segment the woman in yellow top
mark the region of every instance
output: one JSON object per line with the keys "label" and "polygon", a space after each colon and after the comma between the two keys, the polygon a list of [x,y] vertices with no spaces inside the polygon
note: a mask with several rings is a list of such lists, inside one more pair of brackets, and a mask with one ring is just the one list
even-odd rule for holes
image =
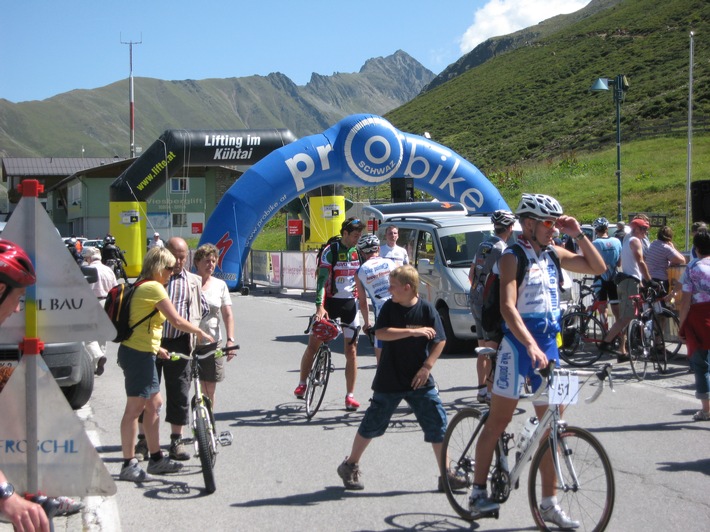
{"label": "woman in yellow top", "polygon": [[[166,319],[176,328],[187,333],[196,334],[199,342],[212,342],[213,338],[179,315],[172,303],[165,288],[176,262],[175,257],[165,248],[151,248],[146,255],[139,278],[142,282],[136,289],[131,302],[129,324],[136,323],[155,310],[155,314],[137,326],[129,339],[121,343],[118,350],[118,363],[123,370],[127,401],[120,427],[124,462],[118,479],[137,482],[147,480],[149,475],[176,472],[182,468],[182,464],[171,460],[161,453],[159,439],[159,413],[163,403],[154,357],[169,358],[168,352],[160,347],[163,325]],[[150,458],[146,473],[139,465],[134,455],[134,443],[138,430],[138,419],[142,411],[145,432]]]}

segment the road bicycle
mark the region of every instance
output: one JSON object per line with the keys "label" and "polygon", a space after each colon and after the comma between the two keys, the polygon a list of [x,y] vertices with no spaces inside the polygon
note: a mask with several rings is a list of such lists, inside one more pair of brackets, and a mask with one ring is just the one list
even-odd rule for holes
{"label": "road bicycle", "polygon": [[660,299],[661,291],[649,286],[646,290],[646,295],[634,295],[630,296],[635,308],[635,316],[628,325],[627,332],[627,343],[632,373],[640,382],[645,378],[649,360],[660,375],[667,373],[667,362],[676,357],[682,344],[679,334],[679,318],[675,312],[661,305]]}
{"label": "road bicycle", "polygon": [[194,393],[191,403],[191,422],[193,438],[182,438],[180,442],[187,445],[194,444],[195,455],[199,457],[206,491],[210,494],[216,491],[214,469],[218,452],[217,445],[228,446],[232,444],[233,437],[230,431],[223,431],[217,435],[211,401],[202,391],[199,373],[199,361],[213,355],[217,358],[225,355],[231,351],[239,349],[239,345],[228,346],[219,348],[217,342],[207,344],[197,345],[190,355],[172,352],[170,354],[172,360],[185,359],[191,361],[191,368],[190,372]]}
{"label": "road bicycle", "polygon": [[[587,403],[595,401],[602,392],[607,379],[612,390],[611,364],[606,364],[598,371],[562,368],[553,369],[554,361],[548,368],[539,371],[545,381],[532,400],[539,401],[546,395],[549,407],[526,444],[515,453],[515,466],[510,470],[508,458],[517,437],[505,430],[497,442],[492,463],[487,478],[492,499],[500,504],[506,502],[513,488],[517,489],[522,472],[531,459],[528,481],[528,496],[533,519],[540,530],[548,530],[540,509],[542,494],[541,466],[544,460],[551,460],[555,474],[558,503],[567,514],[580,522],[579,530],[604,530],[612,515],[615,499],[615,484],[611,462],[601,443],[588,430],[568,425],[561,417],[560,405],[575,404],[581,388],[591,380],[595,380],[597,388]],[[448,501],[459,516],[468,521],[473,521],[468,505],[475,468],[475,448],[490,411],[467,407],[458,412],[449,424],[443,443],[442,455],[448,458],[441,466],[444,488]],[[465,479],[466,488],[460,489],[451,485],[452,479]],[[498,517],[498,510],[482,517]],[[581,383],[578,377],[588,377]]]}
{"label": "road bicycle", "polygon": [[[561,319],[561,336],[560,357],[568,364],[575,367],[585,367],[597,362],[603,353],[599,348],[599,344],[604,340],[609,328],[607,313],[607,301],[599,300],[592,285],[595,279],[591,277],[584,277],[580,279],[574,279],[575,283],[579,284],[579,297],[577,302],[570,306]],[[594,299],[589,307],[582,302],[590,296]]]}
{"label": "road bicycle", "polygon": [[[332,362],[332,355],[329,343],[340,335],[343,327],[351,329],[355,333],[349,343],[351,345],[357,342],[361,326],[354,327],[340,323],[339,319],[334,320],[320,320],[328,327],[323,327],[323,333],[319,330],[313,332],[322,342],[315,354],[307,379],[307,386],[304,398],[306,403],[306,413],[308,421],[317,413],[322,403],[328,385],[330,374],[335,371]],[[310,317],[308,326],[303,334],[310,334],[319,322],[314,315]]]}

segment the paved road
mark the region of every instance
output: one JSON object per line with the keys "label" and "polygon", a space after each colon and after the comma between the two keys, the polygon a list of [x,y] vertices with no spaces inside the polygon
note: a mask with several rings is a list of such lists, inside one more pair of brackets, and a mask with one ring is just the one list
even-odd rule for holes
{"label": "paved road", "polygon": [[[182,474],[139,485],[119,481],[116,497],[86,499],[89,507],[82,515],[57,520],[57,530],[194,530],[197,526],[213,530],[278,531],[288,529],[325,531],[468,530],[470,524],[457,518],[443,494],[436,491],[438,473],[430,445],[424,443],[417,424],[404,406],[399,409],[386,435],[372,442],[361,463],[366,490],[359,492],[345,492],[335,469],[348,452],[363,412],[344,412],[344,357],[335,355],[336,367],[323,409],[312,422],[306,422],[302,402],[293,399],[292,391],[298,381],[297,368],[304,346],[303,330],[314,304],[296,294],[286,296],[255,290],[248,296],[233,295],[240,355],[229,363],[227,379],[217,387],[217,428],[234,432],[235,444],[220,451],[217,467],[217,493],[205,496],[198,460],[191,458]],[[605,445],[614,466],[617,494],[610,530],[706,530],[710,515],[707,491],[710,466],[708,447],[710,424],[689,421],[699,402],[693,397],[693,381],[685,365],[674,365],[671,375],[639,383],[631,382],[628,368],[618,368],[616,393],[606,393],[593,405],[580,404],[568,410],[567,421],[591,429]],[[79,412],[110,472],[116,476],[121,464],[119,423],[124,403],[122,375],[115,363],[116,346],[111,344],[106,374],[96,380],[96,391],[89,405]],[[434,371],[450,416],[460,407],[474,402],[475,361],[469,356],[449,356],[438,361]],[[483,530],[532,530],[526,491],[514,491],[497,520],[483,520],[472,527]],[[363,338],[356,396],[366,405],[375,366],[371,348]],[[524,400],[514,422],[520,425],[531,405]],[[163,423],[160,441],[168,441],[168,427]]]}

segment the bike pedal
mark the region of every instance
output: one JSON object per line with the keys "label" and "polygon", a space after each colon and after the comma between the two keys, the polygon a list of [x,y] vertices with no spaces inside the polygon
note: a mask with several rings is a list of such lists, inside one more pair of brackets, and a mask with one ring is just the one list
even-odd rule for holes
{"label": "bike pedal", "polygon": [[229,431],[224,431],[219,434],[218,438],[218,442],[223,446],[228,446],[232,444],[233,442],[233,436],[231,432]]}

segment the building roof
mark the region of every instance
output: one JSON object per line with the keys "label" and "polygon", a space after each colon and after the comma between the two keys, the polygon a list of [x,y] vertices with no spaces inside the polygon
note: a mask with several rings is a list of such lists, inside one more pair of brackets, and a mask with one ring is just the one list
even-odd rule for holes
{"label": "building roof", "polygon": [[2,174],[5,178],[12,177],[19,178],[26,177],[49,176],[69,176],[90,168],[95,168],[125,160],[125,158],[114,157],[96,158],[91,158],[31,157],[24,158],[18,157],[4,157],[2,160]]}

